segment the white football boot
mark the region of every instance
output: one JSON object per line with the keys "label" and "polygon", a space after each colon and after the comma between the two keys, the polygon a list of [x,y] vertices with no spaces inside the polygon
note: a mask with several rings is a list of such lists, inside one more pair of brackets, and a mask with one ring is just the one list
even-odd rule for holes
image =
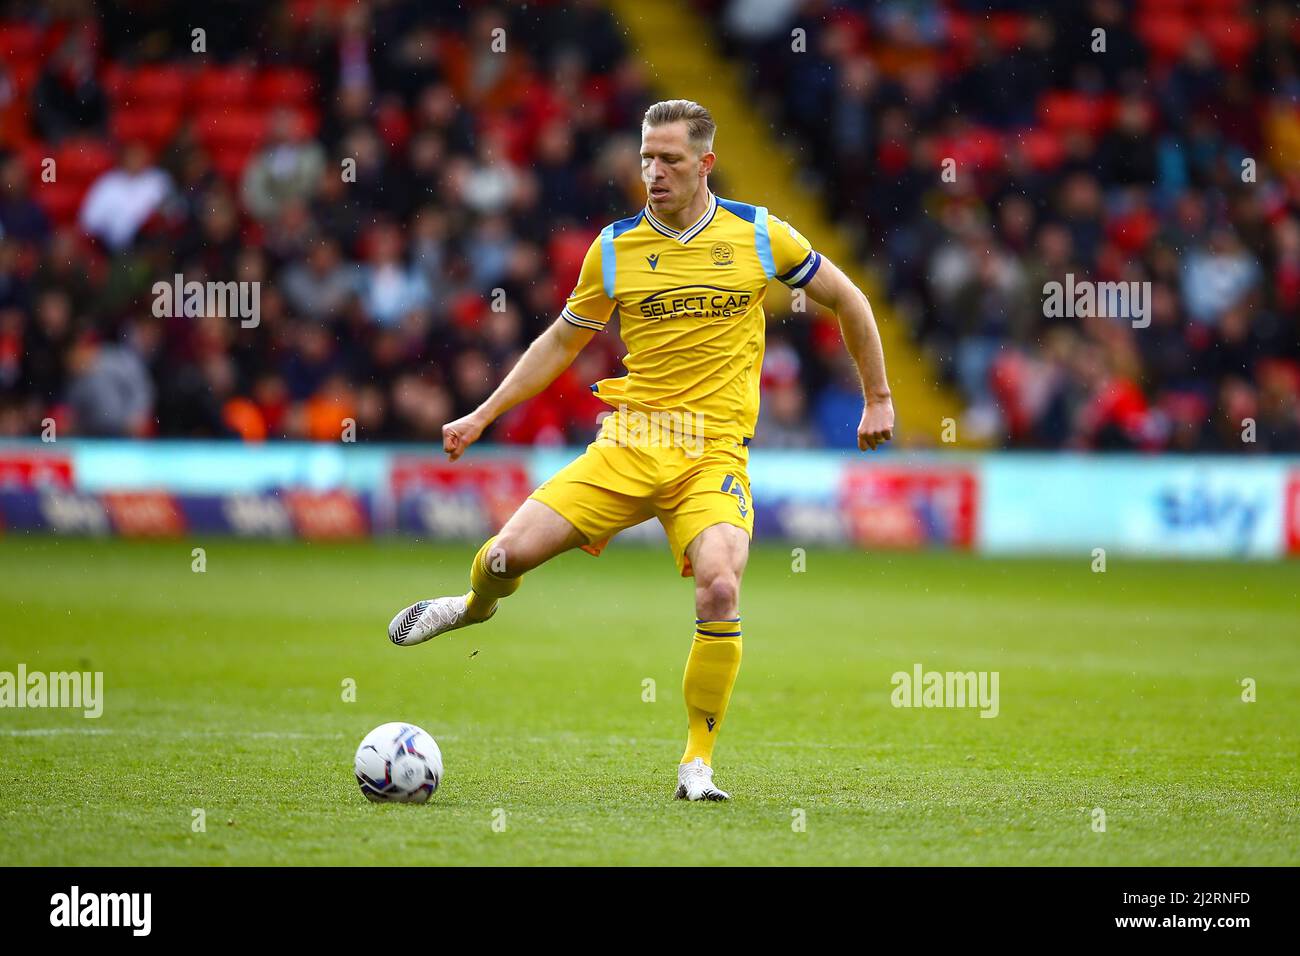
{"label": "white football boot", "polygon": [[[467,617],[467,595],[459,595],[418,602],[404,609],[393,618],[388,627],[388,636],[391,642],[400,646],[413,646],[450,631],[476,623]],[[495,607],[485,620],[489,619],[497,612]]]}
{"label": "white football boot", "polygon": [[679,765],[676,799],[723,801],[730,799],[730,795],[714,785],[712,780],[713,770],[703,762],[702,758],[698,757],[689,763]]}

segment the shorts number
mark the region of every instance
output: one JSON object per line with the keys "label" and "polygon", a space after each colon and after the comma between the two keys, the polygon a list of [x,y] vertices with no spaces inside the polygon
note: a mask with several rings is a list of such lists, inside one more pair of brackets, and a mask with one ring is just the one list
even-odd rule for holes
{"label": "shorts number", "polygon": [[737,499],[740,516],[745,517],[748,511],[748,503],[743,484],[732,475],[726,475],[721,487],[722,492],[734,495]]}

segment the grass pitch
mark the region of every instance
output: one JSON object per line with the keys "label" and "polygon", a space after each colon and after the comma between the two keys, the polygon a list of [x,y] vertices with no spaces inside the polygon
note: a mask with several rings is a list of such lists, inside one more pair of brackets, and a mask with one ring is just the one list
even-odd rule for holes
{"label": "grass pitch", "polygon": [[[1090,573],[1090,560],[988,560],[965,556],[809,551],[805,573],[793,573],[788,550],[757,547],[745,578],[745,661],[714,762],[732,803],[705,806],[671,800],[686,725],[679,684],[693,624],[691,583],[677,578],[666,550],[615,546],[600,561],[574,552],[533,573],[493,621],[415,648],[394,648],[384,637],[389,616],[410,601],[463,588],[472,548],[413,544],[270,544],[221,540],[151,543],[0,537],[0,671],[103,671],[105,711],[97,721],[68,710],[0,709],[0,863],[45,865],[444,864],[1295,864],[1300,861],[1300,574],[1295,565],[1111,562],[1105,574]],[[365,731],[394,718],[418,723],[440,741],[448,775],[427,806],[371,806],[352,779],[351,755]],[[893,708],[891,675],[920,663],[928,671],[999,671],[1000,715],[983,720],[976,710]],[[206,548],[207,572],[191,571],[193,546]],[[1242,679],[1257,681],[1257,702],[1242,702]],[[1105,832],[1094,830],[1095,808],[1105,811]]]}

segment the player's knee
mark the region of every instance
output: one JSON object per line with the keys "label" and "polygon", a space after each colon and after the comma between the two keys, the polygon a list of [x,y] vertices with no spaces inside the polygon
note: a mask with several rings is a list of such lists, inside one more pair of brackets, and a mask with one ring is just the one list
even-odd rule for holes
{"label": "player's knee", "polygon": [[732,572],[722,572],[700,580],[697,575],[696,595],[697,615],[701,620],[719,620],[736,616],[739,596],[739,581]]}
{"label": "player's knee", "polygon": [[487,554],[486,563],[489,569],[495,576],[508,578],[516,577],[524,573],[530,567],[527,563],[527,548],[525,538],[506,526],[495,538]]}

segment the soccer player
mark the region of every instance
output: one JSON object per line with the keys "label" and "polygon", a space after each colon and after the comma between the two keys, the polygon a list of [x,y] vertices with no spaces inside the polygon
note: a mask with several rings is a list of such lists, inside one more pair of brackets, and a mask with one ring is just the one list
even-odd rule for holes
{"label": "soccer player", "polygon": [[891,439],[894,415],[878,330],[866,296],[790,225],[769,214],[766,208],[717,197],[708,188],[715,123],[704,106],[680,99],[656,103],[644,114],[640,166],[649,198],[641,212],[604,227],[587,251],[578,280],[559,318],[533,342],[496,390],[471,414],[443,426],[444,451],[455,462],[497,417],[546,388],[618,311],[627,375],[592,384],[593,393],[613,407],[586,452],[539,487],[472,559],[469,593],[418,602],[395,615],[388,628],[390,641],[406,647],[494,616],[500,600],[516,592],[525,573],[575,546],[597,555],[612,536],[654,516],[662,523],[680,573],[695,578],[695,629],[683,680],[689,736],[678,770],[678,799],[728,800],[712,779],[712,755],[741,661],[740,586],[753,529],[754,511],[747,474],[748,446],[756,424],[765,328],[764,297],[770,279],[778,279],[834,312],[863,384],[864,408],[857,434],[861,451]]}

